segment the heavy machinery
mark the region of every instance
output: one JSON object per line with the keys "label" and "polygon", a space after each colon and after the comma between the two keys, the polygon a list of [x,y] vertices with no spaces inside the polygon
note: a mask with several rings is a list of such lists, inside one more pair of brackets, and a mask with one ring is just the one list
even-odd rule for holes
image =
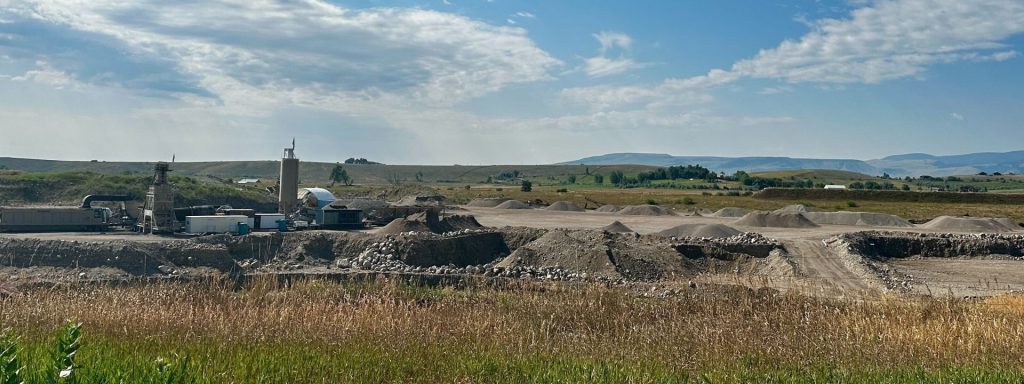
{"label": "heavy machinery", "polygon": [[169,163],[159,162],[154,166],[154,181],[148,191],[145,203],[141,210],[140,219],[137,228],[140,232],[149,234],[173,232],[177,229],[173,211],[174,197],[167,175],[170,170]]}

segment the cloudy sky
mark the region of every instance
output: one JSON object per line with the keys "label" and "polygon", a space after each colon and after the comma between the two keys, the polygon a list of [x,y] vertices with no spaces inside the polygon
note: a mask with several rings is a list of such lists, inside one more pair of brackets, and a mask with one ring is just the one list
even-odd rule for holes
{"label": "cloudy sky", "polygon": [[600,1],[425,0],[421,1],[218,1],[0,0],[0,156],[88,160],[167,160],[175,153],[179,161],[274,159],[295,136],[300,158],[324,162],[362,156],[387,163],[435,164],[550,163],[610,152],[646,152],[682,155],[764,155],[867,159],[908,152],[943,154],[1024,149],[1024,2],[1018,0],[663,1],[659,0]]}

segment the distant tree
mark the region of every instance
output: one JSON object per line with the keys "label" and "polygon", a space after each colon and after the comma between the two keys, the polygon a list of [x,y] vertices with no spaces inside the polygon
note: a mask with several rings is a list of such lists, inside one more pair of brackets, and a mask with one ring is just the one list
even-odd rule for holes
{"label": "distant tree", "polygon": [[986,176],[988,175],[987,172],[980,172],[976,175],[982,176]]}
{"label": "distant tree", "polygon": [[613,171],[609,176],[609,178],[610,182],[614,185],[618,185],[622,184],[624,180],[624,176],[622,172],[620,171]]}
{"label": "distant tree", "polygon": [[423,180],[424,174],[421,172],[423,171],[418,171],[415,176],[416,181],[418,182],[422,182]]}
{"label": "distant tree", "polygon": [[570,184],[575,184],[577,180],[577,179],[576,175],[569,175],[567,179],[567,182]]}
{"label": "distant tree", "polygon": [[345,160],[344,164],[380,164],[382,163],[366,160],[368,159],[362,158],[350,158]]}
{"label": "distant tree", "polygon": [[599,174],[595,174],[594,176],[593,174],[594,180],[594,182],[597,184],[603,184],[604,180],[604,176]]}
{"label": "distant tree", "polygon": [[347,186],[351,186],[353,183],[353,181],[341,164],[336,164],[332,170],[330,175],[330,179],[332,182],[332,186],[336,183],[340,182]]}
{"label": "distant tree", "polygon": [[901,189],[904,191],[910,191],[911,189],[909,185],[907,184],[903,184]]}
{"label": "distant tree", "polygon": [[524,192],[531,192],[532,190],[532,184],[533,183],[528,180],[523,180],[521,184],[521,191]]}

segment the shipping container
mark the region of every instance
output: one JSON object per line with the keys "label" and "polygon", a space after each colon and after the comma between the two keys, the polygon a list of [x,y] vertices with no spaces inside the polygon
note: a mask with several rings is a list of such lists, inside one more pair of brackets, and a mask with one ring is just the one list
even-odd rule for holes
{"label": "shipping container", "polygon": [[185,232],[190,233],[238,233],[238,222],[246,223],[251,229],[254,225],[254,219],[241,215],[213,215],[211,216],[187,216],[185,224]]}
{"label": "shipping container", "polygon": [[256,213],[255,216],[255,224],[253,228],[258,229],[278,229],[277,220],[285,220],[285,215],[278,213]]}
{"label": "shipping container", "polygon": [[0,207],[0,231],[9,232],[34,232],[57,231],[104,231],[109,229],[110,210],[106,208],[54,207]]}

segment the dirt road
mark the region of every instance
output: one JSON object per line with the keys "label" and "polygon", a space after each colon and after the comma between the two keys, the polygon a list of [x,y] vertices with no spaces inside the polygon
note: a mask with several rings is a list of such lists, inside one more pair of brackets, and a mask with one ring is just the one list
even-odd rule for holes
{"label": "dirt road", "polygon": [[803,284],[809,288],[830,294],[845,295],[851,294],[862,295],[876,292],[875,288],[866,279],[862,274],[852,270],[838,255],[832,252],[819,240],[813,239],[790,239],[780,241],[788,252],[791,258],[796,264]]}

